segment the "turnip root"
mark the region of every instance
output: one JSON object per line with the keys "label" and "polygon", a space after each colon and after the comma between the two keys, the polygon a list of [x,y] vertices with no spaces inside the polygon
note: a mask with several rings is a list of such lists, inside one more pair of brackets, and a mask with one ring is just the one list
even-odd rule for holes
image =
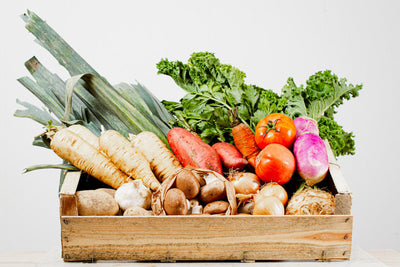
{"label": "turnip root", "polygon": [[172,176],[179,170],[183,167],[176,157],[158,137],[158,136],[151,132],[147,131],[144,131],[136,135],[129,134],[128,138],[132,144],[140,150],[150,164],[151,168],[158,179],[161,182]]}
{"label": "turnip root", "polygon": [[116,190],[114,197],[117,202],[122,210],[124,211],[132,207],[140,207],[144,209],[149,209],[151,205],[151,199],[152,193],[150,189],[144,185],[141,179],[138,179],[131,182],[124,184]]}
{"label": "turnip root", "polygon": [[322,181],[326,176],[328,171],[329,165],[327,152],[325,144],[321,138],[317,135],[311,133],[307,133],[298,137],[295,142],[293,147],[293,151],[296,161],[296,166],[298,174],[303,178],[308,186],[312,186]]}
{"label": "turnip root", "polygon": [[101,153],[93,146],[76,134],[67,128],[64,128],[59,130],[52,136],[50,144],[51,148],[58,156],[67,161],[76,167],[86,172],[95,178],[112,187],[115,189],[119,188],[123,184],[132,180],[127,175],[117,168],[111,160]]}
{"label": "turnip root", "polygon": [[289,215],[333,215],[335,211],[335,200],[334,196],[330,193],[320,189],[316,189],[305,187],[296,192],[290,199],[286,208],[286,214]]}
{"label": "turnip root", "polygon": [[317,123],[314,119],[303,116],[302,116],[295,119],[294,118],[294,123],[296,127],[296,138],[306,133],[312,133],[318,135],[319,135],[319,131]]}
{"label": "turnip root", "polygon": [[154,175],[150,167],[150,164],[140,150],[136,148],[124,137],[115,130],[108,130],[101,133],[99,141],[100,150],[108,156],[115,165],[125,173],[134,179],[141,179],[145,185],[149,187],[151,190],[155,191],[160,187],[160,183]]}

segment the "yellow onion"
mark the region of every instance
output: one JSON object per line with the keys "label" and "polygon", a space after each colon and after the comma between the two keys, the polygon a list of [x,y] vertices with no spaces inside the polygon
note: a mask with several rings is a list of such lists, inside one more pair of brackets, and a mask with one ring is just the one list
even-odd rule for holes
{"label": "yellow onion", "polygon": [[259,192],[255,197],[255,201],[257,201],[258,198],[263,198],[269,196],[273,196],[277,198],[281,201],[284,206],[287,204],[288,200],[288,195],[284,187],[275,182],[271,182],[264,185]]}
{"label": "yellow onion", "polygon": [[273,196],[268,196],[260,198],[255,202],[255,205],[253,211],[253,215],[284,215],[285,213],[285,209],[281,201],[277,198]]}
{"label": "yellow onion", "polygon": [[260,187],[260,181],[258,177],[254,173],[246,172],[234,172],[229,175],[229,180],[233,185],[235,189],[236,194],[255,194],[259,191]]}

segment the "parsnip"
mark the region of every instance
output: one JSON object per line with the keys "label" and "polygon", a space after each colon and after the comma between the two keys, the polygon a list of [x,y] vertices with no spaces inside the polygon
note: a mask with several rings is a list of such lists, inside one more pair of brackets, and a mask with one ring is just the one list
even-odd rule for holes
{"label": "parsnip", "polygon": [[159,187],[160,183],[154,175],[151,169],[150,164],[140,150],[132,145],[129,141],[118,132],[114,130],[109,130],[102,132],[99,141],[100,150],[107,155],[118,168],[134,179],[142,179],[143,183],[155,192]]}
{"label": "parsnip", "polygon": [[144,131],[136,135],[129,134],[128,138],[135,148],[136,146],[142,153],[150,164],[151,168],[158,179],[161,182],[174,175],[178,170],[182,169],[182,165],[172,152],[167,147],[164,142],[159,139],[158,136],[151,132],[147,131]]}
{"label": "parsnip", "polygon": [[125,183],[132,180],[114,165],[111,160],[101,153],[94,147],[78,135],[67,128],[65,128],[56,132],[52,137],[50,145],[53,151],[61,158],[69,162],[76,167],[86,172],[97,179],[116,189]]}
{"label": "parsnip", "polygon": [[68,127],[69,130],[73,132],[79,136],[87,142],[98,150],[99,150],[99,138],[94,134],[87,128],[81,125],[77,124],[76,124]]}

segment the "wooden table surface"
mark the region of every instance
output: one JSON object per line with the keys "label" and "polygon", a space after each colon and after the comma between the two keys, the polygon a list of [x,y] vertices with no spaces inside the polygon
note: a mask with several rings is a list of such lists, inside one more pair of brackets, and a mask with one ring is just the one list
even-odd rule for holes
{"label": "wooden table surface", "polygon": [[[400,267],[400,253],[395,250],[364,250],[356,246],[352,248],[351,260],[345,261],[316,262],[312,261],[269,261],[267,265],[269,267],[296,266],[300,267],[307,266],[315,267],[316,266],[328,266],[332,267],[337,266],[366,267],[375,267],[386,266],[393,267],[395,266]],[[0,253],[0,266],[14,267],[21,266],[45,266],[49,267],[68,266],[72,267],[81,266],[88,266],[88,263],[76,262],[63,262],[60,253],[60,248],[55,248],[49,251],[7,251]],[[168,267],[175,266],[217,266],[265,266],[266,262],[245,263],[235,262],[195,262],[171,263],[149,262],[121,261],[98,261],[95,266],[103,266],[107,267],[114,266],[141,266],[145,267],[168,266]]]}

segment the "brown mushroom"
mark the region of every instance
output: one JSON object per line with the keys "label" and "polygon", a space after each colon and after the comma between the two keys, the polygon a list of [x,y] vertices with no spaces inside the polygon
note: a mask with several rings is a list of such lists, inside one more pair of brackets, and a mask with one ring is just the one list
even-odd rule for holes
{"label": "brown mushroom", "polygon": [[185,195],[187,199],[192,199],[196,197],[199,193],[200,189],[200,185],[199,181],[192,172],[192,171],[185,169],[183,169],[179,171],[179,172],[176,176],[175,185],[176,183],[176,188],[180,189]]}
{"label": "brown mushroom", "polygon": [[229,203],[226,201],[216,201],[209,203],[205,206],[203,210],[203,214],[222,214],[226,212],[229,207]]}
{"label": "brown mushroom", "polygon": [[188,211],[188,207],[186,198],[184,192],[177,188],[172,188],[167,191],[164,202],[164,209],[167,215],[187,215]]}
{"label": "brown mushroom", "polygon": [[215,180],[210,183],[207,184],[200,189],[200,198],[202,202],[208,203],[224,199],[226,196],[225,184],[221,181],[217,180]]}

